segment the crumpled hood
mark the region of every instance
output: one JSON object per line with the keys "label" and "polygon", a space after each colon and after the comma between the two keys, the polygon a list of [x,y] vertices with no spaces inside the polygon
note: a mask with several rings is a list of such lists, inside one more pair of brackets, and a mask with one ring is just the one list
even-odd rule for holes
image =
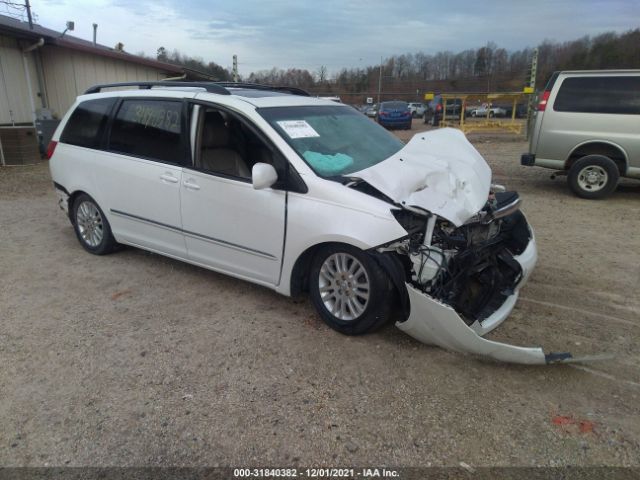
{"label": "crumpled hood", "polygon": [[487,202],[491,181],[491,169],[480,154],[471,144],[459,129],[445,128],[416,134],[402,150],[378,164],[350,175],[362,179],[395,201],[404,205],[420,207],[445,218],[457,226],[461,225],[480,210]]}

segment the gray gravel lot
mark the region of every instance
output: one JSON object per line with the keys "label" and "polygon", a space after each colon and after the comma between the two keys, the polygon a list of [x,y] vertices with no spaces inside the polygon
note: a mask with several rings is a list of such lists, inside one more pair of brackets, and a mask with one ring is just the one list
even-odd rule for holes
{"label": "gray gravel lot", "polygon": [[391,326],[376,334],[355,338],[343,336],[324,326],[306,298],[288,299],[266,289],[153,254],[130,248],[106,257],[91,256],[78,245],[69,222],[58,209],[46,165],[0,169],[0,466],[86,465],[153,466],[178,465],[379,465],[402,466],[453,465],[640,465],[640,294],[640,186],[628,181],[607,201],[584,201],[571,195],[564,180],[549,180],[549,171],[518,166],[525,144],[486,136],[473,140],[494,170],[495,180],[521,192],[525,211],[536,231],[541,259],[512,316],[490,337],[554,351],[570,350],[577,354],[614,353],[611,360],[572,366],[526,367],[493,363],[422,345]]}

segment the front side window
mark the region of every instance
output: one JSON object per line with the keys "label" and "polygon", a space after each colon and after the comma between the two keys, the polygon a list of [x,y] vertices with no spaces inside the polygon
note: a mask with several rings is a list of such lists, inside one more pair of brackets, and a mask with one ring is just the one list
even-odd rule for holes
{"label": "front side window", "polygon": [[566,78],[562,83],[554,103],[554,110],[564,112],[602,113],[615,114],[640,114],[640,76],[593,76],[591,77],[580,77]]}
{"label": "front side window", "polygon": [[232,114],[213,108],[200,107],[197,127],[196,144],[194,159],[194,167],[209,173],[220,174],[224,176],[251,180],[251,166],[258,161],[266,162],[263,157],[268,157],[268,163],[272,163],[270,151],[261,144],[244,124]]}
{"label": "front side window", "polygon": [[109,113],[117,98],[101,98],[103,99],[90,100],[80,103],[71,115],[60,138],[60,142],[88,148],[98,148],[102,139],[102,135],[108,119]]}
{"label": "front side window", "polygon": [[184,157],[184,152],[181,141],[182,126],[181,121],[182,102],[165,100],[133,100],[124,100],[113,122],[110,136],[109,149],[116,152],[150,159],[175,163],[183,163]]}
{"label": "front side window", "polygon": [[352,108],[339,106],[304,106],[300,107],[275,107],[258,109],[259,112],[270,124],[292,147],[319,176],[347,175],[368,168],[385,160],[403,148],[404,144],[393,135],[383,128]]}

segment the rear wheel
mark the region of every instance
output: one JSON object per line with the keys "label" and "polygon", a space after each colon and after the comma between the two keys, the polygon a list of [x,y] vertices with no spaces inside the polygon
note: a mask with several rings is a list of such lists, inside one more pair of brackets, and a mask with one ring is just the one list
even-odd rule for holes
{"label": "rear wheel", "polygon": [[77,237],[84,249],[93,254],[100,255],[111,253],[115,248],[117,244],[113,236],[108,222],[103,212],[94,200],[88,195],[83,193],[78,196],[73,203],[72,216],[74,229]]}
{"label": "rear wheel", "polygon": [[332,328],[346,335],[358,335],[373,331],[381,327],[389,320],[393,296],[393,289],[385,271],[365,252],[349,245],[332,245],[321,248],[316,255],[312,263],[309,283],[311,300],[322,319]]}
{"label": "rear wheel", "polygon": [[588,199],[594,199],[603,198],[612,193],[616,188],[619,178],[619,171],[617,165],[608,157],[601,155],[588,155],[581,158],[574,163],[569,170],[568,179],[569,186],[577,196]]}

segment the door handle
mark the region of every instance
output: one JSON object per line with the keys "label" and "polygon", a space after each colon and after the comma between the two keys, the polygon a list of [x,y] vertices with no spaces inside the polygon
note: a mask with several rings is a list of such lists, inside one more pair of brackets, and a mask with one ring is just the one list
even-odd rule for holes
{"label": "door handle", "polygon": [[196,191],[199,190],[200,190],[200,186],[190,181],[184,181],[183,184],[185,188]]}
{"label": "door handle", "polygon": [[169,174],[162,174],[164,175],[160,175],[160,179],[167,182],[172,183],[176,183],[179,181],[178,178],[175,177]]}

